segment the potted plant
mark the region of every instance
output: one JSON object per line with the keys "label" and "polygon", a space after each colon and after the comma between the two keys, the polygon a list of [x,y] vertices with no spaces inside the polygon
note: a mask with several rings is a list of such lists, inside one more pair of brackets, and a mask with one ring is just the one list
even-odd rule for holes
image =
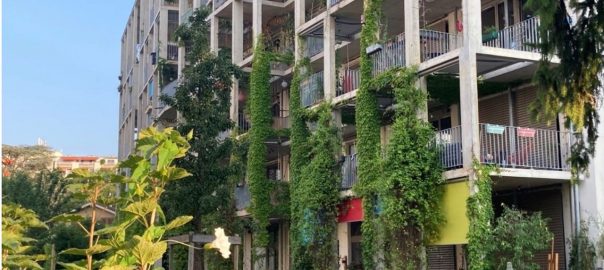
{"label": "potted plant", "polygon": [[497,38],[498,38],[498,30],[496,26],[488,26],[490,27],[486,27],[483,31],[483,34],[482,39],[483,43],[486,42],[493,40]]}

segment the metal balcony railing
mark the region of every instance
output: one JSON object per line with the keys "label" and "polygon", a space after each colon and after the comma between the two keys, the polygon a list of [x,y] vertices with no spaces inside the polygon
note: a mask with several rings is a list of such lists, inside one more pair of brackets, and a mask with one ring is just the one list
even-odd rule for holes
{"label": "metal balcony railing", "polygon": [[246,133],[251,128],[251,124],[248,120],[246,116],[243,112],[239,112],[238,115],[238,119],[237,126],[240,134]]}
{"label": "metal balcony railing", "polygon": [[462,39],[455,34],[423,29],[420,30],[421,54],[421,61],[425,61],[436,57],[451,51],[454,49],[461,47]]}
{"label": "metal balcony railing", "polygon": [[317,103],[324,98],[323,87],[323,71],[321,71],[311,75],[311,76],[307,78],[301,83],[300,88],[300,94],[301,102],[303,107],[308,107],[313,105]]}
{"label": "metal balcony railing", "polygon": [[382,49],[375,53],[370,56],[373,64],[373,77],[385,71],[395,67],[400,67],[405,66],[405,46],[404,33],[401,33],[391,40],[382,45]]}
{"label": "metal balcony railing", "polygon": [[336,96],[339,96],[353,91],[359,88],[360,84],[360,70],[357,68],[353,69],[345,69],[342,75],[339,80],[339,84],[337,89],[336,92]]}
{"label": "metal balcony railing", "polygon": [[[480,149],[481,155],[480,162],[506,168],[518,168],[565,171],[570,169],[566,162],[570,150],[572,134],[568,132],[562,132],[555,130],[485,124],[480,124],[479,129]],[[462,145],[461,126],[451,128],[436,132],[435,141],[440,151],[440,159],[444,169],[462,168]]]}
{"label": "metal balcony railing", "polygon": [[323,40],[322,38],[314,37],[308,37],[306,40],[305,48],[304,49],[304,53],[305,57],[309,57],[310,58],[318,54],[323,51]]}
{"label": "metal balcony railing", "polygon": [[349,189],[353,187],[353,186],[357,181],[357,165],[356,154],[352,154],[354,155],[349,155],[344,157],[344,161],[342,165],[342,177],[341,188],[344,189]]}
{"label": "metal balcony railing", "polygon": [[452,128],[441,130],[436,132],[435,141],[438,148],[440,152],[440,160],[442,165],[444,169],[448,169],[459,168],[463,166],[462,157],[462,146],[461,127],[457,126]]}
{"label": "metal balcony railing", "polygon": [[532,17],[521,22],[507,27],[497,32],[487,33],[483,34],[483,46],[510,49],[529,52],[538,52],[538,48],[533,46],[539,42],[539,33],[538,29],[539,25],[539,17]]}
{"label": "metal balcony railing", "polygon": [[562,132],[555,130],[505,126],[489,124],[480,124],[481,162],[487,164],[494,164],[503,167],[512,167],[551,170],[569,170],[566,159],[567,150],[570,149],[570,134],[567,132]]}
{"label": "metal balcony railing", "polygon": [[170,60],[177,61],[178,59],[178,45],[176,44],[168,44],[167,47],[167,59]]}

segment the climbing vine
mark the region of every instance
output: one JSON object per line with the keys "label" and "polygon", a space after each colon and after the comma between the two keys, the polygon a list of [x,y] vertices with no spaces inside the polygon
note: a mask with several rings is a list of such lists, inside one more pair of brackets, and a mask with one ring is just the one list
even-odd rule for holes
{"label": "climbing vine", "polygon": [[492,203],[492,182],[490,174],[496,169],[494,167],[480,164],[478,160],[473,160],[473,171],[475,178],[471,187],[471,195],[467,201],[467,215],[470,223],[469,230],[467,235],[468,239],[468,244],[467,248],[468,254],[468,264],[470,270],[478,270],[491,269],[493,264],[492,251],[494,213]]}
{"label": "climbing vine", "polygon": [[300,171],[296,188],[295,198],[296,210],[292,214],[292,218],[296,220],[297,244],[297,254],[305,264],[297,264],[295,269],[316,269],[320,270],[335,269],[337,265],[337,254],[333,252],[337,247],[336,227],[337,207],[339,200],[339,192],[341,172],[337,157],[341,154],[341,144],[337,129],[332,120],[331,107],[326,103],[322,103],[316,111],[310,113],[310,119],[316,120],[317,127],[308,140],[307,146],[310,151],[306,163]]}
{"label": "climbing vine", "polygon": [[250,109],[252,126],[249,132],[249,148],[247,164],[247,172],[250,189],[251,199],[251,203],[249,210],[255,222],[254,247],[267,247],[269,243],[269,236],[266,229],[269,225],[269,218],[271,210],[271,202],[270,197],[271,191],[271,184],[266,176],[266,164],[267,148],[265,141],[270,137],[272,120],[270,109],[270,56],[265,52],[261,35],[255,47],[254,56],[253,69],[250,80]]}
{"label": "climbing vine", "polygon": [[375,269],[374,258],[376,251],[376,235],[375,231],[377,226],[374,210],[377,197],[371,187],[380,175],[381,154],[380,137],[380,120],[377,103],[376,93],[371,89],[372,71],[372,61],[365,52],[368,47],[378,41],[380,33],[380,24],[382,0],[364,0],[363,23],[361,32],[360,87],[357,93],[356,110],[357,150],[358,166],[357,170],[359,182],[354,188],[356,193],[363,198],[364,221],[361,228],[363,236],[362,247],[363,266],[367,269]]}
{"label": "climbing vine", "polygon": [[304,256],[303,248],[300,238],[300,227],[302,220],[296,215],[302,211],[304,203],[297,194],[301,192],[301,174],[302,169],[308,160],[308,154],[310,151],[310,147],[308,143],[308,138],[310,134],[306,124],[304,109],[301,105],[300,92],[300,86],[301,82],[308,74],[309,62],[309,58],[303,58],[296,63],[290,89],[290,107],[292,124],[291,129],[290,176],[291,206],[291,230],[290,228],[291,241],[292,263],[293,269],[311,269],[310,257]]}
{"label": "climbing vine", "polygon": [[438,239],[439,227],[444,220],[440,204],[442,199],[444,179],[442,175],[443,171],[439,158],[439,152],[433,142],[434,134],[432,126],[425,120],[418,118],[418,108],[423,108],[428,96],[415,86],[417,76],[415,69],[403,68],[395,68],[378,75],[373,81],[374,89],[389,89],[394,93],[395,103],[395,118],[392,128],[392,138],[387,147],[383,165],[384,179],[375,185],[380,203],[379,220],[382,225],[384,243],[388,248],[384,250],[386,257],[385,266],[390,269],[416,269],[427,262],[423,252],[427,244]]}

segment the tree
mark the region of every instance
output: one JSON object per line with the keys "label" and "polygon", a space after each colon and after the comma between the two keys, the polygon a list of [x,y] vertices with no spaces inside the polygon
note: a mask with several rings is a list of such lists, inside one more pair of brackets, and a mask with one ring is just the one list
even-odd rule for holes
{"label": "tree", "polygon": [[22,171],[29,175],[32,175],[40,171],[48,169],[52,163],[52,157],[53,151],[49,147],[41,145],[25,146],[16,146],[6,145],[2,144],[2,150],[3,164],[6,170],[6,174],[14,173],[18,171]]}
{"label": "tree", "polygon": [[538,264],[533,261],[536,252],[547,250],[553,238],[552,234],[547,227],[547,221],[542,217],[540,212],[529,215],[526,212],[504,206],[503,214],[497,220],[496,225],[493,231],[493,241],[497,255],[496,269],[506,269],[508,261],[512,263],[514,269],[523,270],[540,269]]}
{"label": "tree", "polygon": [[60,171],[49,171],[45,169],[34,175],[31,176],[22,171],[5,178],[2,184],[2,193],[4,201],[19,204],[37,213],[42,220],[47,220],[56,215],[71,210],[77,206],[77,201],[73,200],[68,189],[68,180],[64,178]]}
{"label": "tree", "polygon": [[183,121],[179,122],[177,129],[182,133],[194,132],[190,142],[191,148],[183,158],[177,161],[177,165],[190,172],[191,176],[181,181],[169,183],[163,201],[168,217],[185,214],[194,216],[192,223],[194,231],[208,233],[216,226],[222,226],[230,232],[234,218],[233,190],[235,185],[228,180],[231,173],[229,160],[232,150],[232,140],[221,135],[233,126],[229,116],[230,100],[230,90],[233,77],[237,77],[240,73],[237,67],[231,63],[228,51],[211,52],[209,45],[209,22],[204,19],[210,12],[206,9],[197,9],[189,19],[189,23],[181,26],[176,32],[182,46],[187,49],[186,59],[188,64],[183,71],[182,83],[177,87],[175,97],[161,96],[163,101],[177,110]]}
{"label": "tree", "polygon": [[[604,34],[604,2],[595,0],[580,1],[572,0],[568,4],[563,0],[529,0],[526,7],[532,10],[540,17],[539,31],[540,35],[540,41],[536,46],[540,49],[542,56],[539,67],[534,77],[540,89],[537,100],[531,108],[536,117],[552,120],[561,112],[566,116],[565,127],[574,129],[579,132],[586,130],[585,141],[583,135],[578,136],[569,159],[574,177],[586,170],[590,160],[595,151],[595,143],[598,136],[597,128],[599,121],[598,109],[602,98],[601,87],[601,73],[604,69]],[[558,65],[552,63],[553,56],[557,56],[561,60]]]}
{"label": "tree", "polygon": [[29,254],[32,247],[28,245],[37,241],[27,236],[28,231],[32,228],[47,228],[45,224],[39,220],[37,215],[31,210],[22,207],[16,204],[2,204],[2,269],[42,269],[37,261],[43,260],[45,257],[42,255],[35,255]]}

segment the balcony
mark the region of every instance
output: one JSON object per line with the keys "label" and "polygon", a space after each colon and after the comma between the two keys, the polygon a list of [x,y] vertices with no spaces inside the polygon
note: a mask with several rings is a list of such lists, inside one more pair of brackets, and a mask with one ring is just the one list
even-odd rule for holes
{"label": "balcony", "polygon": [[302,81],[300,87],[300,93],[301,103],[303,107],[308,107],[316,104],[320,102],[324,98],[323,87],[323,71],[321,71],[311,75],[311,76]]}
{"label": "balcony", "polygon": [[243,112],[239,112],[238,115],[238,120],[237,125],[239,133],[242,134],[247,133],[251,127],[251,123],[248,119],[248,118]]}
{"label": "balcony", "polygon": [[533,17],[513,25],[496,32],[484,33],[483,36],[483,46],[499,48],[516,50],[528,52],[538,52],[538,49],[534,45],[539,42],[539,33],[538,29],[539,25],[539,17]]}
{"label": "balcony", "polygon": [[373,68],[372,70],[373,74],[371,75],[376,76],[392,68],[405,66],[405,46],[404,33],[401,33],[391,40],[383,44],[383,48],[370,56],[372,61]]}
{"label": "balcony", "polygon": [[167,46],[167,60],[176,61],[178,60],[178,45],[174,43],[169,43]]}
{"label": "balcony", "polygon": [[214,10],[216,10],[220,8],[223,4],[227,2],[227,0],[214,0],[213,9]]}
{"label": "balcony", "polygon": [[[561,171],[569,171],[570,169],[566,162],[570,145],[571,133],[554,130],[486,124],[480,124],[479,129],[480,150],[481,156],[479,161],[483,164],[496,165],[503,168],[512,168]],[[462,164],[462,142],[461,127],[457,126],[437,132],[435,140],[441,151],[441,163],[445,169],[461,168]]]}
{"label": "balcony", "polygon": [[307,37],[306,42],[304,50],[304,56],[310,58],[322,52],[323,50],[323,39],[318,37]]}
{"label": "balcony", "polygon": [[[457,48],[461,47],[462,43],[461,37],[457,35],[448,33],[431,30],[421,29],[420,32],[420,59],[422,62],[432,59],[449,52]],[[371,55],[373,66],[373,76],[378,75],[390,69],[398,67],[402,67],[406,65],[405,52],[405,38],[404,33],[400,33],[394,38],[384,43],[381,50]]]}
{"label": "balcony", "polygon": [[353,91],[359,88],[360,84],[360,71],[357,67],[353,69],[345,69],[341,77],[339,78],[338,87],[336,91],[336,96],[339,96]]}
{"label": "balcony", "polygon": [[354,155],[350,155],[343,157],[342,170],[342,176],[341,189],[344,190],[352,188],[353,186],[357,181],[357,165],[356,154],[352,154]]}
{"label": "balcony", "polygon": [[276,130],[286,129],[291,128],[290,116],[274,116],[272,119],[272,128]]}

